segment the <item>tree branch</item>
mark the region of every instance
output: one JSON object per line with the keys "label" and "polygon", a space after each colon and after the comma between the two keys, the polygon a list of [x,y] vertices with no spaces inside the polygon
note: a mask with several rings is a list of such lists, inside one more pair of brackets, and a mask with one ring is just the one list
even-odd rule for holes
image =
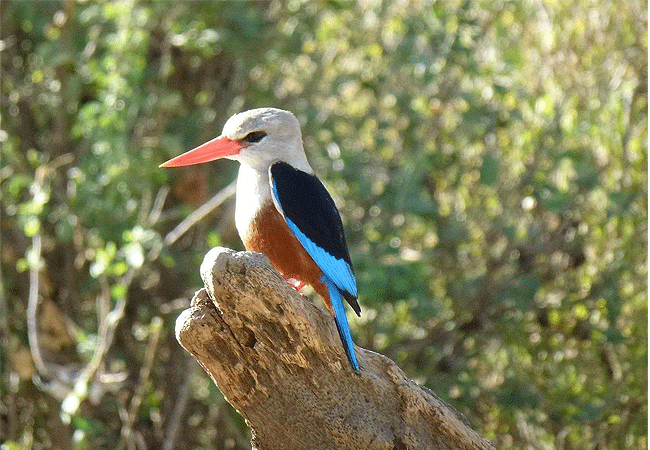
{"label": "tree branch", "polygon": [[407,379],[403,372],[387,357],[356,347],[361,372],[355,373],[349,366],[332,318],[292,289],[270,265],[268,259],[260,254],[215,248],[207,254],[200,268],[205,287],[196,293],[189,308],[180,315],[176,324],[176,335],[182,346],[195,357],[212,378],[226,398],[245,418],[252,431],[252,447],[259,450],[278,449],[493,449],[492,445],[470,429],[457,413],[428,390]]}
{"label": "tree branch", "polygon": [[219,206],[230,197],[235,194],[237,180],[235,180],[216,194],[209,200],[193,212],[185,219],[181,222],[170,232],[164,237],[164,244],[168,246],[173,244],[193,226]]}

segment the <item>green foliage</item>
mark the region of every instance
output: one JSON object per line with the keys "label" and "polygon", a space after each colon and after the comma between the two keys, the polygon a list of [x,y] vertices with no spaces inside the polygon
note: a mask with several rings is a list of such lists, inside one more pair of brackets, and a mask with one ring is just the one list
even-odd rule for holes
{"label": "green foliage", "polygon": [[[246,108],[269,105],[292,110],[302,122],[305,147],[313,167],[330,188],[342,212],[358,280],[363,318],[351,321],[357,344],[383,353],[466,415],[474,428],[501,448],[647,448],[647,5],[634,1],[613,3],[573,2],[306,2],[21,2],[2,2],[0,173],[1,192],[1,404],[21,406],[0,410],[0,439],[4,448],[115,448],[140,442],[157,449],[173,438],[177,448],[247,448],[247,427],[203,373],[186,358],[173,337],[173,322],[199,282],[198,267],[209,245],[242,247],[232,227],[232,201],[175,240],[170,233],[181,219],[233,179],[235,166],[223,163],[186,171],[157,169],[158,163],[218,134],[227,116]],[[41,302],[40,337],[47,366],[62,368],[34,387],[26,318],[29,296],[37,290]],[[73,388],[60,374],[84,369],[87,378]],[[181,412],[175,409],[185,388],[189,394]],[[179,435],[168,435],[180,419]]]}

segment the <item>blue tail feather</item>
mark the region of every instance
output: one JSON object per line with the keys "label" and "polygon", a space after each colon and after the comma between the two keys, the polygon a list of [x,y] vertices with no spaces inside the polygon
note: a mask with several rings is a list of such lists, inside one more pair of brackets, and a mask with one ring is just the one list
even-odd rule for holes
{"label": "blue tail feather", "polygon": [[354,370],[359,371],[359,366],[357,362],[352,339],[344,308],[343,298],[341,293],[334,283],[327,277],[323,275],[323,280],[327,285],[338,331],[346,354]]}

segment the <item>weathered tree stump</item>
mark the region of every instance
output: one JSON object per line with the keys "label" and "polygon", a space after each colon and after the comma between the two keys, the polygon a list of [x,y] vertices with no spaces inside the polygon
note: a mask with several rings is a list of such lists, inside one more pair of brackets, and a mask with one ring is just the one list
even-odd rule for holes
{"label": "weathered tree stump", "polygon": [[195,294],[190,308],[183,312],[176,322],[176,335],[182,346],[195,357],[217,385],[229,403],[243,415],[252,431],[252,446],[257,450],[304,449],[494,449],[492,445],[469,428],[452,408],[440,400],[430,391],[412,381],[387,357],[356,347],[361,372],[355,373],[350,367],[331,316],[291,289],[263,255],[215,247],[207,254],[201,267],[201,275],[206,287]]}

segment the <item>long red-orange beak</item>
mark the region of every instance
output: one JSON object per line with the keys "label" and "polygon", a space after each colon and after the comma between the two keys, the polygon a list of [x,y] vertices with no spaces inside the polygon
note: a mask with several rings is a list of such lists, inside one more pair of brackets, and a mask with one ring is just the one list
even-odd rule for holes
{"label": "long red-orange beak", "polygon": [[201,145],[192,150],[184,153],[165,162],[158,167],[165,167],[163,168],[184,166],[208,162],[221,158],[233,155],[238,154],[245,145],[241,142],[229,139],[230,138],[220,136]]}

